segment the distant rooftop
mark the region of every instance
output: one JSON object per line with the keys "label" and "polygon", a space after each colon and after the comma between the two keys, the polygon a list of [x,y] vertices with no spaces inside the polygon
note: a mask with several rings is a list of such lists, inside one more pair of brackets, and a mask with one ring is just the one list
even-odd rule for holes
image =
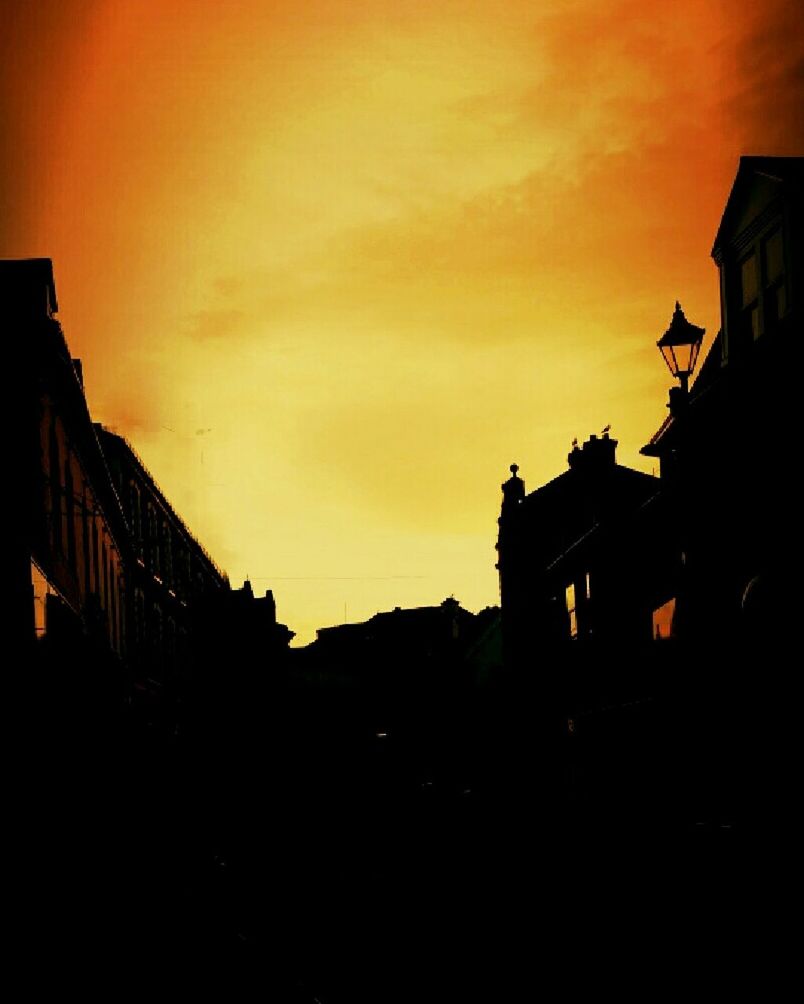
{"label": "distant rooftop", "polygon": [[52,317],[58,310],[52,261],[48,258],[32,258],[28,259],[0,259],[0,293],[4,313],[10,313],[19,315]]}

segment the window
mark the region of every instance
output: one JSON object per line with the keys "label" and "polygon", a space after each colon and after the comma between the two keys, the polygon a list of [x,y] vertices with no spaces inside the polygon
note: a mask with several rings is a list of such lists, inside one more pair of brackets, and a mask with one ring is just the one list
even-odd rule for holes
{"label": "window", "polygon": [[156,576],[161,576],[160,545],[157,516],[154,507],[149,502],[147,510],[147,525],[148,569]]}
{"label": "window", "polygon": [[171,544],[171,535],[168,523],[164,522],[162,526],[162,574],[165,583],[170,589],[173,585],[172,551]]}
{"label": "window", "polygon": [[89,504],[87,492],[85,485],[83,492],[81,507],[82,545],[82,549],[84,568],[84,574],[85,592],[88,596],[92,592],[91,575],[90,541],[89,532],[88,510]]}
{"label": "window", "polygon": [[736,305],[739,309],[739,320],[736,326],[736,341],[741,348],[747,348],[763,335],[777,329],[788,312],[788,293],[785,263],[785,251],[784,230],[778,218],[753,244],[749,251],[739,262],[735,274],[739,276],[739,288],[736,292]]}
{"label": "window", "polygon": [[113,648],[118,650],[117,598],[117,591],[118,585],[116,571],[116,567],[113,562],[111,552],[109,558],[109,568],[108,579],[109,583],[110,625],[110,641]]}
{"label": "window", "polygon": [[154,604],[152,608],[151,617],[151,626],[150,635],[151,653],[154,666],[161,669],[163,656],[163,620],[162,611],[158,604]]}
{"label": "window", "polygon": [[176,626],[173,617],[167,617],[165,621],[164,642],[164,657],[166,664],[169,668],[174,668],[176,661]]}
{"label": "window", "polygon": [[756,266],[756,256],[752,254],[741,263],[741,276],[742,306],[746,307],[756,299],[758,295],[758,282]]}
{"label": "window", "polygon": [[62,552],[63,540],[61,494],[61,471],[59,446],[56,429],[55,418],[51,423],[49,435],[49,464],[50,498],[53,541],[53,545],[56,552]]}
{"label": "window", "polygon": [[676,599],[672,598],[653,612],[653,636],[655,640],[665,640],[673,637],[673,619],[675,611]]}
{"label": "window", "polygon": [[101,562],[100,573],[101,577],[100,594],[102,609],[108,613],[109,607],[109,589],[108,574],[107,551],[104,537],[101,542]]}
{"label": "window", "polygon": [[33,591],[34,615],[34,623],[35,635],[37,639],[44,637],[47,631],[47,596],[59,596],[58,592],[36,563],[31,561],[31,576]]}
{"label": "window", "polygon": [[763,242],[764,291],[763,296],[766,330],[772,330],[787,313],[787,302],[785,278],[783,233],[780,227]]}
{"label": "window", "polygon": [[138,557],[142,557],[142,536],[141,513],[141,504],[140,493],[134,482],[130,482],[130,500],[129,504],[130,508],[131,528],[135,543],[135,549]]}
{"label": "window", "polygon": [[77,556],[74,499],[74,485],[70,458],[68,454],[65,466],[64,491],[66,523],[67,541],[67,557],[71,570],[77,573]]}
{"label": "window", "polygon": [[766,283],[771,283],[783,277],[784,271],[784,258],[782,232],[779,228],[764,242]]}
{"label": "window", "polygon": [[186,549],[181,543],[177,542],[176,548],[174,578],[175,578],[175,583],[174,587],[179,595],[183,597],[187,594],[190,577],[189,564],[189,554]]}
{"label": "window", "polygon": [[143,591],[138,588],[135,591],[135,617],[134,624],[135,640],[136,644],[141,645],[144,643],[146,634],[145,611],[145,600]]}
{"label": "window", "polygon": [[578,635],[578,628],[576,606],[576,602],[575,587],[573,583],[566,587],[565,596],[566,607],[569,619],[570,638],[577,639]]}
{"label": "window", "polygon": [[92,546],[92,562],[94,586],[94,592],[100,599],[101,587],[100,560],[99,555],[99,544],[97,522],[97,517],[93,512],[91,530]]}
{"label": "window", "polygon": [[756,255],[752,253],[748,258],[744,259],[740,266],[741,284],[741,298],[743,338],[748,342],[755,340],[761,335],[758,298],[759,290]]}

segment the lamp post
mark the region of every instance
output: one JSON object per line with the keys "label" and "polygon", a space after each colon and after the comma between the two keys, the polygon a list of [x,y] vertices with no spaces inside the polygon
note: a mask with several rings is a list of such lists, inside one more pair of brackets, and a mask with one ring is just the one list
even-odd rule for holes
{"label": "lamp post", "polygon": [[695,367],[705,332],[704,328],[691,324],[686,318],[677,300],[669,327],[658,341],[657,345],[672,375],[679,380],[680,386],[670,391],[670,405],[671,413],[675,411],[678,405],[686,401],[688,391],[689,379]]}
{"label": "lamp post", "polygon": [[694,521],[693,461],[689,454],[689,417],[686,413],[689,391],[689,380],[694,370],[706,329],[689,323],[677,300],[670,325],[658,341],[657,345],[673,377],[679,381],[679,386],[671,387],[668,406],[674,424],[668,444],[671,448],[661,459],[671,459],[667,499],[670,518],[675,524],[676,538],[682,569],[678,588],[677,603],[673,619],[673,633],[688,634],[691,615],[695,617],[694,589],[696,576],[688,564]]}

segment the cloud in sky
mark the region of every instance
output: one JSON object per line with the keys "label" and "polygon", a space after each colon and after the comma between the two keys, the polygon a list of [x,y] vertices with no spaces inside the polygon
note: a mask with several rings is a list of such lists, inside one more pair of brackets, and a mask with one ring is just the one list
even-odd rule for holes
{"label": "cloud in sky", "polygon": [[[3,76],[5,107],[13,108],[14,142],[2,253],[53,256],[66,335],[75,354],[83,356],[92,411],[129,436],[175,502],[233,577],[276,578],[280,611],[303,637],[328,622],[398,603],[437,602],[451,592],[474,607],[497,600],[493,545],[500,484],[512,459],[520,462],[531,489],[561,470],[570,441],[613,423],[623,462],[644,464],[636,452],[662,418],[667,379],[653,344],[666,325],[676,297],[712,337],[719,317],[716,280],[709,249],[740,153],[801,153],[802,62],[793,3],[655,2],[568,0],[548,4],[472,2],[393,4],[376,0],[313,0],[306,4],[200,0],[190,7],[175,0],[46,5],[13,21],[15,57]],[[212,427],[202,451],[191,430]]]}

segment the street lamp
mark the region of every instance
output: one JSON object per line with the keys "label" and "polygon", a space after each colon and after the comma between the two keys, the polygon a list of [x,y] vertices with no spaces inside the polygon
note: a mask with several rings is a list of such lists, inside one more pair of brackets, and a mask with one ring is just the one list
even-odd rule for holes
{"label": "street lamp", "polygon": [[677,300],[670,325],[657,344],[672,375],[679,380],[681,393],[686,397],[689,379],[695,367],[705,331],[705,329],[691,324],[686,318]]}
{"label": "street lamp", "polygon": [[679,553],[681,566],[674,611],[672,633],[685,634],[698,609],[696,594],[698,572],[687,563],[690,549],[695,553],[696,531],[694,518],[699,492],[694,472],[696,451],[690,439],[690,417],[687,411],[690,378],[696,365],[705,332],[704,328],[691,324],[686,318],[677,300],[671,322],[657,344],[672,375],[680,384],[670,389],[668,406],[672,422],[668,437],[660,448],[662,460],[662,477],[666,482],[667,514],[671,523],[675,525],[675,541]]}

